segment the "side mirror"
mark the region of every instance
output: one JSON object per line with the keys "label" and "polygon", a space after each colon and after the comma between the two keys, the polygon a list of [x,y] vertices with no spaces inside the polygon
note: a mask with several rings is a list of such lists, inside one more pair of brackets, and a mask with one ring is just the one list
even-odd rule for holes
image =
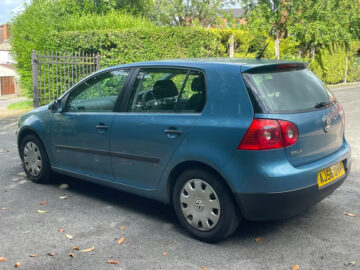
{"label": "side mirror", "polygon": [[50,103],[48,108],[51,112],[55,113],[56,112],[61,111],[61,100],[59,99],[57,100],[55,100]]}

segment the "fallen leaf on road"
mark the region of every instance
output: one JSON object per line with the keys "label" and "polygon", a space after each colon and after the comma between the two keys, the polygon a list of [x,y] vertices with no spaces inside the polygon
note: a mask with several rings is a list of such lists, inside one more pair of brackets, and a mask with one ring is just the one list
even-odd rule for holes
{"label": "fallen leaf on road", "polygon": [[6,150],[6,152],[10,152],[10,150]]}
{"label": "fallen leaf on road", "polygon": [[69,197],[66,195],[64,196],[59,196],[60,199],[67,199]]}
{"label": "fallen leaf on road", "polygon": [[167,252],[163,252],[163,256],[166,256],[167,254]]}
{"label": "fallen leaf on road", "polygon": [[257,242],[259,242],[261,239],[261,237],[256,237],[255,240]]}
{"label": "fallen leaf on road", "polygon": [[73,250],[81,250],[76,246],[75,247],[74,245]]}
{"label": "fallen leaf on road", "polygon": [[60,184],[59,187],[61,189],[66,189],[70,186],[67,184]]}
{"label": "fallen leaf on road", "polygon": [[119,226],[121,227],[118,229],[123,230],[127,227],[125,226]]}
{"label": "fallen leaf on road", "polygon": [[351,261],[353,262],[344,263],[345,266],[355,265],[357,263],[355,261]]}
{"label": "fallen leaf on road", "polygon": [[346,215],[351,217],[355,217],[358,215],[348,212],[344,211],[344,215]]}
{"label": "fallen leaf on road", "polygon": [[42,205],[44,205],[48,202],[44,201],[43,201],[39,204]]}
{"label": "fallen leaf on road", "polygon": [[119,262],[115,260],[108,260],[107,263],[112,264],[119,264]]}
{"label": "fallen leaf on road", "polygon": [[94,245],[93,247],[83,250],[78,251],[80,252],[90,252],[94,250],[95,249]]}
{"label": "fallen leaf on road", "polygon": [[55,256],[55,252],[49,252],[48,255],[51,256]]}
{"label": "fallen leaf on road", "polygon": [[63,229],[59,228],[58,231],[58,232],[63,233],[65,232],[65,229]]}
{"label": "fallen leaf on road", "polygon": [[20,262],[17,262],[15,265],[16,268],[20,268],[21,264]]}
{"label": "fallen leaf on road", "polygon": [[65,236],[69,239],[71,240],[75,238],[71,235],[65,233]]}
{"label": "fallen leaf on road", "polygon": [[200,268],[203,270],[207,270],[207,268],[203,266],[203,267]]}
{"label": "fallen leaf on road", "polygon": [[4,207],[3,206],[2,210],[8,210],[8,208]]}
{"label": "fallen leaf on road", "polygon": [[7,258],[3,257],[0,257],[0,262],[4,262],[7,261]]}
{"label": "fallen leaf on road", "polygon": [[74,258],[75,254],[74,256],[74,253],[70,253],[69,256],[73,258]]}
{"label": "fallen leaf on road", "polygon": [[37,257],[39,255],[35,254],[29,254],[29,257]]}
{"label": "fallen leaf on road", "polygon": [[119,245],[123,243],[125,241],[125,237],[121,237],[118,241],[118,243]]}
{"label": "fallen leaf on road", "polygon": [[295,264],[292,269],[295,270],[299,270],[299,265]]}
{"label": "fallen leaf on road", "polygon": [[37,210],[38,213],[42,214],[43,213],[47,213],[47,211],[43,210]]}

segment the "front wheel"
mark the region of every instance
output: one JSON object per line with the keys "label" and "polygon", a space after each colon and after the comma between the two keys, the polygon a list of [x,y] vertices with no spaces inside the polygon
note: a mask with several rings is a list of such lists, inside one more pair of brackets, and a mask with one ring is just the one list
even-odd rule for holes
{"label": "front wheel", "polygon": [[232,194],[219,178],[213,174],[207,171],[199,169],[191,169],[182,173],[178,178],[175,184],[173,192],[173,205],[180,224],[197,239],[207,242],[216,242],[224,239],[234,232],[239,225],[240,219],[237,208],[235,205]]}
{"label": "front wheel", "polygon": [[40,140],[36,136],[32,135],[28,135],[24,137],[21,143],[20,152],[23,167],[26,174],[28,178],[32,181],[36,183],[44,183],[49,181],[51,172],[50,165],[46,152]]}

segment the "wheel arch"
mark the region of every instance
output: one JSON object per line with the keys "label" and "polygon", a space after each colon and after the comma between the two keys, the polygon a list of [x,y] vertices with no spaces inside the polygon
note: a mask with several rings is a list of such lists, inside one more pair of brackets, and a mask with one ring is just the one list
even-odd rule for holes
{"label": "wheel arch", "polygon": [[17,138],[17,142],[18,150],[20,157],[22,157],[21,150],[21,148],[20,150],[22,140],[28,135],[33,135],[37,137],[41,143],[44,148],[46,152],[48,157],[49,157],[49,154],[47,150],[43,141],[39,135],[33,128],[29,127],[23,127],[19,132]]}
{"label": "wheel arch", "polygon": [[208,171],[217,176],[224,185],[229,191],[231,193],[235,203],[236,205],[235,195],[234,197],[233,189],[231,185],[220,172],[208,164],[205,163],[200,161],[192,160],[188,160],[190,161],[184,161],[176,165],[171,171],[168,177],[167,186],[167,190],[168,200],[171,204],[172,203],[173,189],[176,181],[180,174],[184,171],[190,169],[202,169]]}

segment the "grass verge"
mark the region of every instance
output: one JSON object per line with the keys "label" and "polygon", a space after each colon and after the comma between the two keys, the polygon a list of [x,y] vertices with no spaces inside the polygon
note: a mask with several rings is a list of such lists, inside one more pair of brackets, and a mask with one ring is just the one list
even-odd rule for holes
{"label": "grass verge", "polygon": [[33,101],[31,100],[25,100],[17,102],[8,105],[8,110],[28,110],[26,111],[34,109],[33,108]]}

